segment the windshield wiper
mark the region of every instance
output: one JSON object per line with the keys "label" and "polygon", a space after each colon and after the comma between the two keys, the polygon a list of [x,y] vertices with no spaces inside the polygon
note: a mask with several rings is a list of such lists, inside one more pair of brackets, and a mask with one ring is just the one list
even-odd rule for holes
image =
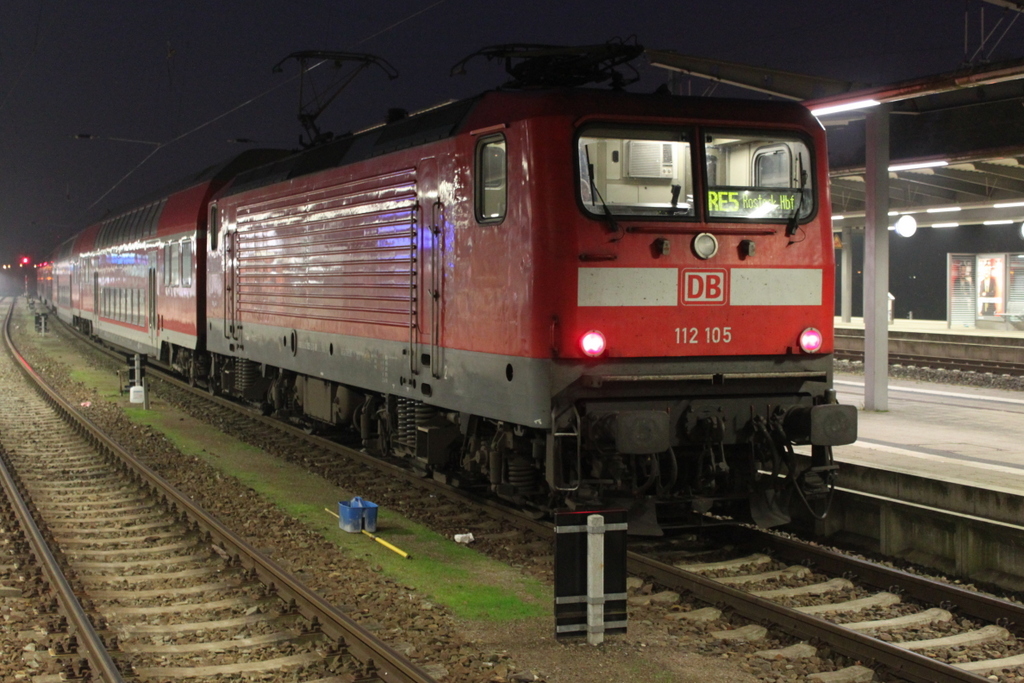
{"label": "windshield wiper", "polygon": [[624,235],[615,220],[610,209],[598,189],[595,181],[594,166],[590,160],[589,149],[589,145],[584,146],[586,159],[588,178],[591,191],[591,202],[593,207],[595,204],[595,198],[601,202],[607,221],[613,233],[617,234],[622,233],[619,237],[611,241],[616,241]]}
{"label": "windshield wiper", "polygon": [[[787,237],[793,237],[799,228],[798,223],[803,201],[805,188],[807,180],[807,174],[803,166],[803,154],[797,154],[799,185],[799,195],[795,204],[793,214],[787,224],[785,233]],[[791,240],[790,244],[794,243]]]}

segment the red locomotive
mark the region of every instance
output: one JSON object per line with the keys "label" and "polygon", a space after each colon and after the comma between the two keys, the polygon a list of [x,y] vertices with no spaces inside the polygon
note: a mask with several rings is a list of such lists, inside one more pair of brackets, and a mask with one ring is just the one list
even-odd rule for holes
{"label": "red locomotive", "polygon": [[[349,425],[373,452],[406,458],[425,473],[465,486],[488,487],[501,498],[542,510],[568,505],[629,505],[653,522],[652,513],[750,509],[761,524],[785,522],[787,497],[823,498],[834,476],[830,447],[855,440],[856,409],[836,405],[831,384],[834,269],[824,131],[806,109],[796,104],[632,94],[591,89],[546,88],[498,91],[428,110],[258,166],[246,157],[80,234],[55,257],[53,304],[64,317],[104,338],[158,357],[195,381],[308,424]],[[792,444],[812,444],[812,467],[798,473]]]}

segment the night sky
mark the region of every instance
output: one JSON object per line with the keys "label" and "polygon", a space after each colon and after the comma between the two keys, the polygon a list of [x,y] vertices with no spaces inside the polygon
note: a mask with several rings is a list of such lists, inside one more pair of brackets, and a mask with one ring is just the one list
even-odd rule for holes
{"label": "night sky", "polygon": [[[670,2],[592,0],[582,1],[379,0],[373,4],[323,0],[169,1],[0,0],[0,263],[10,263],[23,254],[44,261],[61,241],[110,210],[245,149],[228,139],[248,138],[263,146],[296,147],[299,136],[297,63],[286,63],[284,73],[272,74],[272,67],[291,52],[310,49],[367,52],[387,59],[401,74],[395,81],[372,69],[362,74],[320,120],[322,128],[340,133],[379,123],[391,106],[415,110],[498,86],[505,79],[501,65],[480,60],[468,64],[469,76],[449,77],[450,66],[481,47],[502,43],[589,44],[634,35],[645,47],[868,83],[885,83],[957,69],[965,60],[965,0],[898,0],[859,2],[825,0]],[[988,50],[1014,16],[993,5],[969,0],[968,53],[976,51],[982,31],[982,10],[987,31],[1006,15],[980,56],[995,60],[1024,57],[1024,17],[1013,23],[991,56]],[[665,71],[645,65],[637,60],[644,78],[632,90],[651,91],[666,79]],[[73,139],[79,133],[165,144]],[[708,81],[691,80],[693,94],[704,94]]]}

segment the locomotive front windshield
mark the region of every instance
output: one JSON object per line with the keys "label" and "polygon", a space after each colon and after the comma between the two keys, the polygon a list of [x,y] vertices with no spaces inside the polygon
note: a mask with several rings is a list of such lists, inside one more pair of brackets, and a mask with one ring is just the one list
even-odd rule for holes
{"label": "locomotive front windshield", "polygon": [[688,134],[656,131],[609,129],[589,129],[579,140],[578,146],[580,174],[579,183],[582,202],[587,211],[600,215],[607,214],[641,216],[694,216],[691,146]]}
{"label": "locomotive front windshield", "polygon": [[[617,128],[590,128],[578,139],[579,197],[586,211],[597,216],[605,215],[693,219],[700,210],[694,195],[693,137],[691,133]],[[705,131],[701,133],[706,170],[704,206],[707,218],[734,221],[777,221],[808,217],[815,211],[809,146],[799,137],[774,133]]]}
{"label": "locomotive front windshield", "polygon": [[709,217],[736,220],[786,220],[794,217],[805,218],[812,214],[814,207],[810,154],[807,144],[799,138],[769,134],[747,134],[704,132],[707,172],[707,208]]}

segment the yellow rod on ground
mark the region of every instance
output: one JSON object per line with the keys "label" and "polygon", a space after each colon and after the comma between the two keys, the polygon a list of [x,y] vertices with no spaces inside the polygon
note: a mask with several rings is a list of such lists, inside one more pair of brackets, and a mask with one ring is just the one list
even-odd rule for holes
{"label": "yellow rod on ground", "polygon": [[387,548],[407,559],[411,559],[409,554],[386,541],[363,529],[361,532]]}
{"label": "yellow rod on ground", "polygon": [[[411,559],[410,555],[388,542],[363,529],[362,533],[368,536],[372,539],[406,559]],[[324,508],[324,510],[335,517],[340,519],[339,514],[328,508]]]}

